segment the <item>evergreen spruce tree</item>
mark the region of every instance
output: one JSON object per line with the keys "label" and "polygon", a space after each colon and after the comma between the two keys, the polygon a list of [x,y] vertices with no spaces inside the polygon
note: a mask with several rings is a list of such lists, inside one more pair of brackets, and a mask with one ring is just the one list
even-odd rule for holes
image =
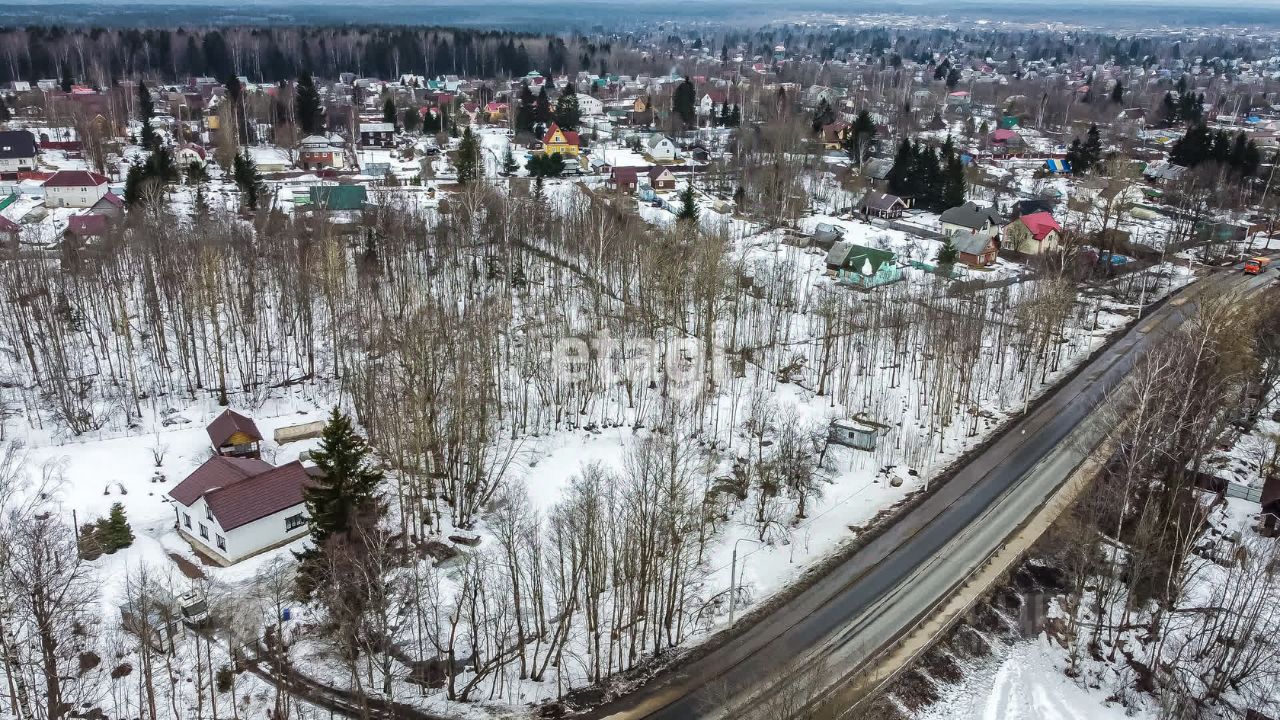
{"label": "evergreen spruce tree", "polygon": [[1122,104],[1124,97],[1124,86],[1117,80],[1111,92],[1111,101],[1116,104]]}
{"label": "evergreen spruce tree", "polygon": [[469,126],[465,130],[457,154],[457,177],[459,184],[465,185],[478,179],[483,176],[483,169],[481,162],[479,142]]}
{"label": "evergreen spruce tree", "polygon": [[142,126],[141,137],[141,144],[147,149],[153,151],[159,147],[160,139],[151,123],[154,113],[154,104],[149,90],[144,82],[139,81],[137,90],[138,114]]}
{"label": "evergreen spruce tree", "polygon": [[895,155],[894,162],[886,178],[891,193],[898,195],[910,195],[910,180],[913,171],[915,154],[911,143],[909,139],[904,138],[901,142]]}
{"label": "evergreen spruce tree", "polygon": [[1086,140],[1083,147],[1087,164],[1086,171],[1098,166],[1102,159],[1102,145],[1098,128],[1095,122],[1091,124],[1087,133]]}
{"label": "evergreen spruce tree", "polygon": [[393,97],[388,96],[385,100],[383,106],[383,122],[395,125],[397,121],[397,111]]}
{"label": "evergreen spruce tree", "polygon": [[686,126],[694,124],[696,119],[695,108],[695,88],[690,79],[686,78],[674,90],[672,110]]}
{"label": "evergreen spruce tree", "polygon": [[261,177],[256,168],[256,164],[248,154],[247,149],[235,156],[233,168],[233,178],[242,195],[243,206],[250,210],[257,210],[261,191],[262,183]]}
{"label": "evergreen spruce tree", "polygon": [[10,121],[11,117],[10,111],[2,97],[0,97],[0,122],[6,122]]}
{"label": "evergreen spruce tree", "polygon": [[107,553],[131,546],[134,540],[134,535],[128,522],[123,505],[118,502],[112,505],[105,527],[105,537],[99,537]]}
{"label": "evergreen spruce tree", "polygon": [[414,107],[404,109],[402,124],[404,130],[408,133],[417,133],[421,125],[421,120],[418,109]]}
{"label": "evergreen spruce tree", "polygon": [[730,113],[730,118],[729,127],[739,127],[741,122],[741,112],[739,107],[735,102]]}
{"label": "evergreen spruce tree", "polygon": [[535,105],[536,101],[527,81],[521,83],[520,95],[517,101],[515,124],[515,130],[531,132],[535,123],[536,111]]}
{"label": "evergreen spruce tree", "polygon": [[967,185],[963,164],[958,156],[952,155],[947,162],[942,205],[943,209],[963,205],[966,199]]}
{"label": "evergreen spruce tree", "polygon": [[534,112],[534,117],[535,123],[543,126],[547,125],[553,120],[549,97],[544,83],[535,99]]}
{"label": "evergreen spruce tree", "polygon": [[564,91],[557,100],[555,114],[557,124],[564,130],[575,131],[579,128],[581,121],[579,103],[573,83],[568,83]]}
{"label": "evergreen spruce tree", "polygon": [[508,143],[503,156],[503,171],[507,176],[512,175],[518,170],[519,166],[513,155],[510,142]]}
{"label": "evergreen spruce tree", "polygon": [[304,135],[313,135],[322,132],[324,123],[323,112],[318,92],[315,86],[313,78],[309,72],[304,71],[297,78],[295,89],[295,111],[298,123]]}
{"label": "evergreen spruce tree", "polygon": [[938,254],[936,261],[937,265],[941,267],[948,267],[952,265],[957,261],[958,255],[958,251],[955,247],[951,236],[947,235],[944,239],[943,245]]}
{"label": "evergreen spruce tree", "polygon": [[697,221],[699,212],[692,184],[687,184],[680,194],[681,206],[677,214],[677,219],[683,221],[689,221],[691,224]]}
{"label": "evergreen spruce tree", "polygon": [[384,475],[372,462],[371,451],[364,439],[357,434],[349,417],[334,408],[321,435],[319,447],[311,456],[320,473],[316,483],[304,491],[310,533],[311,547],[298,556],[304,561],[304,568],[300,575],[301,588],[308,593],[313,586],[312,573],[307,572],[307,566],[314,568],[313,561],[323,556],[331,538],[347,534],[359,523],[379,514],[378,490]]}

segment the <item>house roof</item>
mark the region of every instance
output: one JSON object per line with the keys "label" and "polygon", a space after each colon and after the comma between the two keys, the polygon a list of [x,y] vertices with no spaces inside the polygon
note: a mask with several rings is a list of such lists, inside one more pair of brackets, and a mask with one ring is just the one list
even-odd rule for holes
{"label": "house roof", "polygon": [[638,177],[637,168],[633,167],[615,167],[611,169],[611,176],[614,183],[619,184],[633,184],[637,182]]}
{"label": "house roof", "polygon": [[862,203],[864,207],[869,207],[876,210],[885,211],[891,210],[896,205],[901,205],[905,207],[904,201],[895,195],[880,193],[872,193],[867,196]]}
{"label": "house roof", "polygon": [[394,132],[395,127],[393,123],[381,122],[379,123],[364,123],[360,125],[360,132],[364,133],[369,132]]}
{"label": "house roof", "polygon": [[367,199],[367,188],[363,185],[322,185],[309,187],[309,197],[311,205],[328,210],[341,211],[362,209]]}
{"label": "house roof", "polygon": [[95,207],[105,202],[107,204],[119,209],[123,209],[124,205],[122,199],[112,191],[109,191],[95,203]]}
{"label": "house roof", "polygon": [[992,132],[991,139],[996,142],[1009,142],[1020,138],[1016,132],[1011,129],[1003,128],[998,128]]}
{"label": "house roof", "polygon": [[950,237],[953,246],[957,252],[973,255],[981,255],[992,244],[992,240],[988,236],[980,235],[971,232],[961,231]]}
{"label": "house roof", "polygon": [[870,274],[875,274],[884,263],[893,263],[895,256],[892,252],[864,246],[849,242],[840,241],[835,243],[827,254],[826,265],[862,272],[866,271],[869,263]]}
{"label": "house roof", "polygon": [[645,142],[646,146],[650,149],[653,149],[659,146],[662,142],[668,140],[665,136],[660,134],[656,134],[648,137]]}
{"label": "house roof", "polygon": [[70,216],[68,223],[68,232],[81,237],[98,236],[105,234],[108,224],[108,218],[104,215],[93,213]]}
{"label": "house roof", "polygon": [[674,180],[674,176],[669,169],[659,166],[649,168],[648,177],[651,182],[657,181],[665,175],[671,176]]}
{"label": "house roof", "polygon": [[20,232],[21,228],[18,224],[6,217],[0,215],[0,232],[12,233],[16,232]]}
{"label": "house roof", "polygon": [[893,166],[893,160],[886,158],[875,158],[866,162],[863,167],[866,175],[877,180],[883,180],[887,178]]}
{"label": "house roof", "polygon": [[234,484],[272,469],[270,464],[258,459],[214,456],[201,465],[186,478],[171,490],[168,495],[183,505],[190,506],[200,497],[210,490]]}
{"label": "house roof", "polygon": [[818,223],[815,227],[813,235],[814,239],[820,242],[836,241],[843,237],[843,232],[840,228],[828,223]]}
{"label": "house roof", "polygon": [[21,159],[34,157],[37,152],[37,146],[35,136],[27,130],[13,130],[0,132],[0,159]]}
{"label": "house roof", "polygon": [[569,131],[560,129],[557,123],[552,123],[541,141],[545,144],[549,144],[554,135],[558,130],[564,137],[565,143],[571,145],[579,145],[579,134],[574,131]]}
{"label": "house roof", "polygon": [[205,498],[210,510],[222,528],[228,531],[302,503],[306,488],[314,483],[299,460],[267,470],[206,492]]}
{"label": "house roof", "polygon": [[214,447],[222,447],[235,433],[244,433],[256,441],[260,441],[262,436],[253,419],[227,408],[207,426],[207,432]]}
{"label": "house roof", "polygon": [[1021,216],[1018,220],[1025,225],[1037,241],[1042,240],[1047,236],[1050,231],[1060,231],[1061,227],[1057,221],[1048,212],[1037,212]]}
{"label": "house roof", "polygon": [[995,225],[1003,224],[1003,220],[993,208],[982,208],[973,202],[967,202],[959,206],[949,208],[940,215],[940,221],[945,224],[950,224],[974,230],[980,229],[988,223]]}
{"label": "house roof", "polygon": [[104,185],[109,182],[108,178],[99,174],[82,170],[63,170],[57,172],[44,182],[44,187],[84,187]]}

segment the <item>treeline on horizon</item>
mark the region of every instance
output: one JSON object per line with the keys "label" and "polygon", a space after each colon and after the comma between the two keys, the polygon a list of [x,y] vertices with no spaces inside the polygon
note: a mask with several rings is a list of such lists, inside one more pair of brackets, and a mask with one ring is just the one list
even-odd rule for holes
{"label": "treeline on horizon", "polygon": [[585,42],[571,54],[563,39],[519,32],[431,27],[416,28],[364,27],[266,27],[143,29],[34,27],[0,29],[0,81],[58,79],[106,87],[121,79],[141,77],[178,82],[190,77],[207,76],[223,79],[235,74],[259,83],[295,78],[303,70],[322,78],[335,78],[342,72],[390,79],[404,73],[490,77],[522,75],[533,69],[560,73],[592,61],[597,50],[607,55],[608,50]]}

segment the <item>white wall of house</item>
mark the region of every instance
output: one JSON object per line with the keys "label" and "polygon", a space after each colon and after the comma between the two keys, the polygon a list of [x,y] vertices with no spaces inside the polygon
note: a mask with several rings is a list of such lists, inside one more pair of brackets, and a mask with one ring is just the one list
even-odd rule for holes
{"label": "white wall of house", "polygon": [[[306,520],[305,504],[299,504],[227,531],[223,529],[216,519],[210,517],[205,499],[201,496],[190,508],[174,501],[178,517],[179,528],[192,540],[203,546],[202,550],[223,558],[229,563],[234,563],[268,549],[299,538],[307,534],[309,530]],[[301,522],[294,527],[289,527],[289,518],[300,518]]]}
{"label": "white wall of house", "polygon": [[651,157],[656,161],[667,161],[674,160],[676,156],[676,148],[669,138],[663,137],[652,145],[646,144],[647,149]]}
{"label": "white wall of house", "polygon": [[35,157],[29,158],[20,158],[0,159],[0,172],[17,172],[25,170],[33,170],[35,166]]}
{"label": "white wall of house", "polygon": [[587,94],[581,93],[577,93],[580,114],[584,116],[591,116],[603,114],[603,102],[597,98]]}
{"label": "white wall of house", "polygon": [[970,228],[947,222],[941,222],[943,234],[951,236],[961,232],[972,232],[976,235],[993,238],[999,233],[999,228],[989,221],[979,228]]}
{"label": "white wall of house", "polygon": [[104,183],[96,186],[78,187],[51,187],[45,186],[45,205],[52,207],[68,207],[85,208],[90,207],[105,195],[109,189],[108,184]]}

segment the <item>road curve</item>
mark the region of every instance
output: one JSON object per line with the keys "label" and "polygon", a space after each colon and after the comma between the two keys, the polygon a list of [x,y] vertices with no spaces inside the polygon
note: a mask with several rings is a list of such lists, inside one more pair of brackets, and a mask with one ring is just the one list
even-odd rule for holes
{"label": "road curve", "polygon": [[[1175,329],[1194,312],[1197,297],[1242,291],[1251,293],[1272,283],[1273,275],[1247,276],[1235,272],[1213,275],[1194,284],[1142,320],[977,455],[940,488],[818,581],[705,655],[628,695],[580,716],[603,720],[682,720],[749,717],[749,704],[792,681],[795,672],[819,657],[839,661],[834,671],[843,677],[862,665],[955,588],[944,582],[919,583],[921,573],[941,566],[958,575],[986,545],[997,544],[1037,507],[1035,497],[1054,491],[1075,465],[1053,453],[1126,375],[1143,352]],[[1101,431],[1071,439],[1078,451],[1100,439]],[[1029,476],[1038,480],[1019,488]]]}

